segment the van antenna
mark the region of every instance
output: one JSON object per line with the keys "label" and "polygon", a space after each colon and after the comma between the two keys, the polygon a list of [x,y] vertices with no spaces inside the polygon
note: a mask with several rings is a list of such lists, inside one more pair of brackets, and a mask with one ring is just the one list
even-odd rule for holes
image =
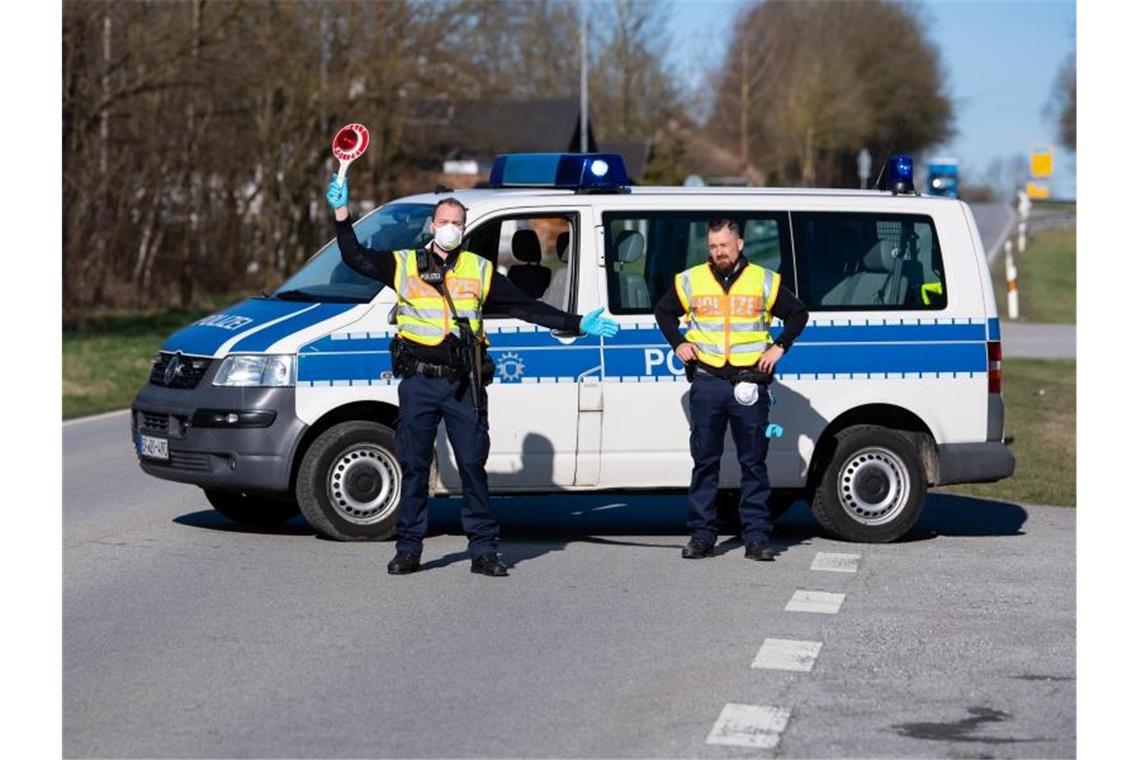
{"label": "van antenna", "polygon": [[897,136],[892,138],[890,146],[875,182],[874,188],[878,190],[882,190],[881,181],[887,164],[893,152],[895,143],[897,142]]}

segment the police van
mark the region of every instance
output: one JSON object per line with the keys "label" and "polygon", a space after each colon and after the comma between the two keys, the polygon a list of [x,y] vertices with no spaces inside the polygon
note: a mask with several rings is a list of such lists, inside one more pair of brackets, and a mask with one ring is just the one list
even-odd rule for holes
{"label": "police van", "polygon": [[[581,314],[602,306],[622,328],[612,339],[541,328],[489,310],[484,318],[496,371],[489,393],[490,450],[486,468],[491,491],[498,494],[636,489],[657,491],[688,488],[691,469],[686,375],[654,321],[653,307],[680,271],[706,260],[707,223],[718,216],[739,220],[748,260],[776,271],[812,312],[808,326],[777,366],[771,417],[785,432],[771,441],[768,463],[775,512],[803,497],[828,533],[855,542],[896,540],[915,524],[930,485],[995,481],[1013,474],[1014,458],[1004,443],[1000,327],[983,245],[969,207],[958,200],[915,195],[910,159],[895,156],[887,167],[892,191],[743,188],[630,187],[620,156],[601,154],[514,154],[497,158],[488,188],[449,192],[469,209],[464,248],[488,259],[524,291],[561,309]],[[338,540],[383,540],[394,532],[402,477],[394,446],[399,410],[388,345],[395,334],[393,291],[345,266],[334,239],[272,294],[249,299],[178,330],[161,346],[149,379],[132,404],[132,433],[141,468],[152,476],[200,486],[216,511],[241,524],[272,524],[302,512],[319,533]],[[356,235],[369,248],[391,250],[425,245],[437,194],[419,194],[384,204],[355,223]],[[459,493],[460,477],[442,425],[436,444],[431,490],[437,496]],[[724,492],[739,486],[739,469],[729,435],[721,471]]]}

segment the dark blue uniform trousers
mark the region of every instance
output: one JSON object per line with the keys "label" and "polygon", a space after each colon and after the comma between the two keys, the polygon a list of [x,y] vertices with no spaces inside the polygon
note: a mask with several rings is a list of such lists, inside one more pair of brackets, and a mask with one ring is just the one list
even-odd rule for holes
{"label": "dark blue uniform trousers", "polygon": [[477,556],[493,553],[498,549],[499,526],[489,509],[489,498],[485,464],[490,450],[485,390],[481,389],[481,408],[477,416],[473,406],[470,383],[438,378],[430,378],[418,373],[401,380],[398,386],[399,420],[396,438],[396,453],[403,471],[397,532],[397,553],[420,554],[427,527],[427,496],[434,444],[441,416],[445,423],[448,438],[455,454],[463,490],[462,524],[468,539],[470,555]]}
{"label": "dark blue uniform trousers", "polygon": [[769,417],[769,399],[766,389],[761,387],[759,401],[748,407],[735,401],[732,382],[698,371],[691,386],[689,399],[691,422],[690,448],[694,464],[688,498],[687,524],[691,537],[715,542],[717,537],[717,516],[716,499],[719,483],[720,460],[723,453],[726,424],[730,424],[741,470],[741,490],[740,515],[745,543],[767,539],[771,529],[768,505],[770,485],[765,461],[768,449],[768,439],[765,435]]}

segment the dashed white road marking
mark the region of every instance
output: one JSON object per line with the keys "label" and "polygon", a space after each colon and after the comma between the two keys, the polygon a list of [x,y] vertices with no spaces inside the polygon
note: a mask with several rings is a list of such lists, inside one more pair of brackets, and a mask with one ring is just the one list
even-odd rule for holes
{"label": "dashed white road marking", "polygon": [[861,554],[835,553],[818,552],[813,562],[810,569],[814,571],[821,571],[851,573],[856,573]]}
{"label": "dashed white road marking", "polygon": [[706,743],[768,749],[776,747],[790,717],[791,710],[777,707],[727,703],[709,734]]}
{"label": "dashed white road marking", "polygon": [[764,641],[751,665],[752,668],[773,669],[807,672],[811,671],[822,646],[822,642],[776,639],[769,638]]}
{"label": "dashed white road marking", "polygon": [[819,591],[797,590],[786,606],[784,611],[832,614],[838,613],[845,598],[845,593],[832,593]]}

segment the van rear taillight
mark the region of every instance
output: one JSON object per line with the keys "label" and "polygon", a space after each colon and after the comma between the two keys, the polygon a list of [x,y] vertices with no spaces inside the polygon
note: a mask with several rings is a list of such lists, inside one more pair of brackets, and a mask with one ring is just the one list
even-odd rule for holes
{"label": "van rear taillight", "polygon": [[1002,351],[1000,341],[987,342],[988,370],[988,377],[989,393],[1001,393],[1002,377]]}

